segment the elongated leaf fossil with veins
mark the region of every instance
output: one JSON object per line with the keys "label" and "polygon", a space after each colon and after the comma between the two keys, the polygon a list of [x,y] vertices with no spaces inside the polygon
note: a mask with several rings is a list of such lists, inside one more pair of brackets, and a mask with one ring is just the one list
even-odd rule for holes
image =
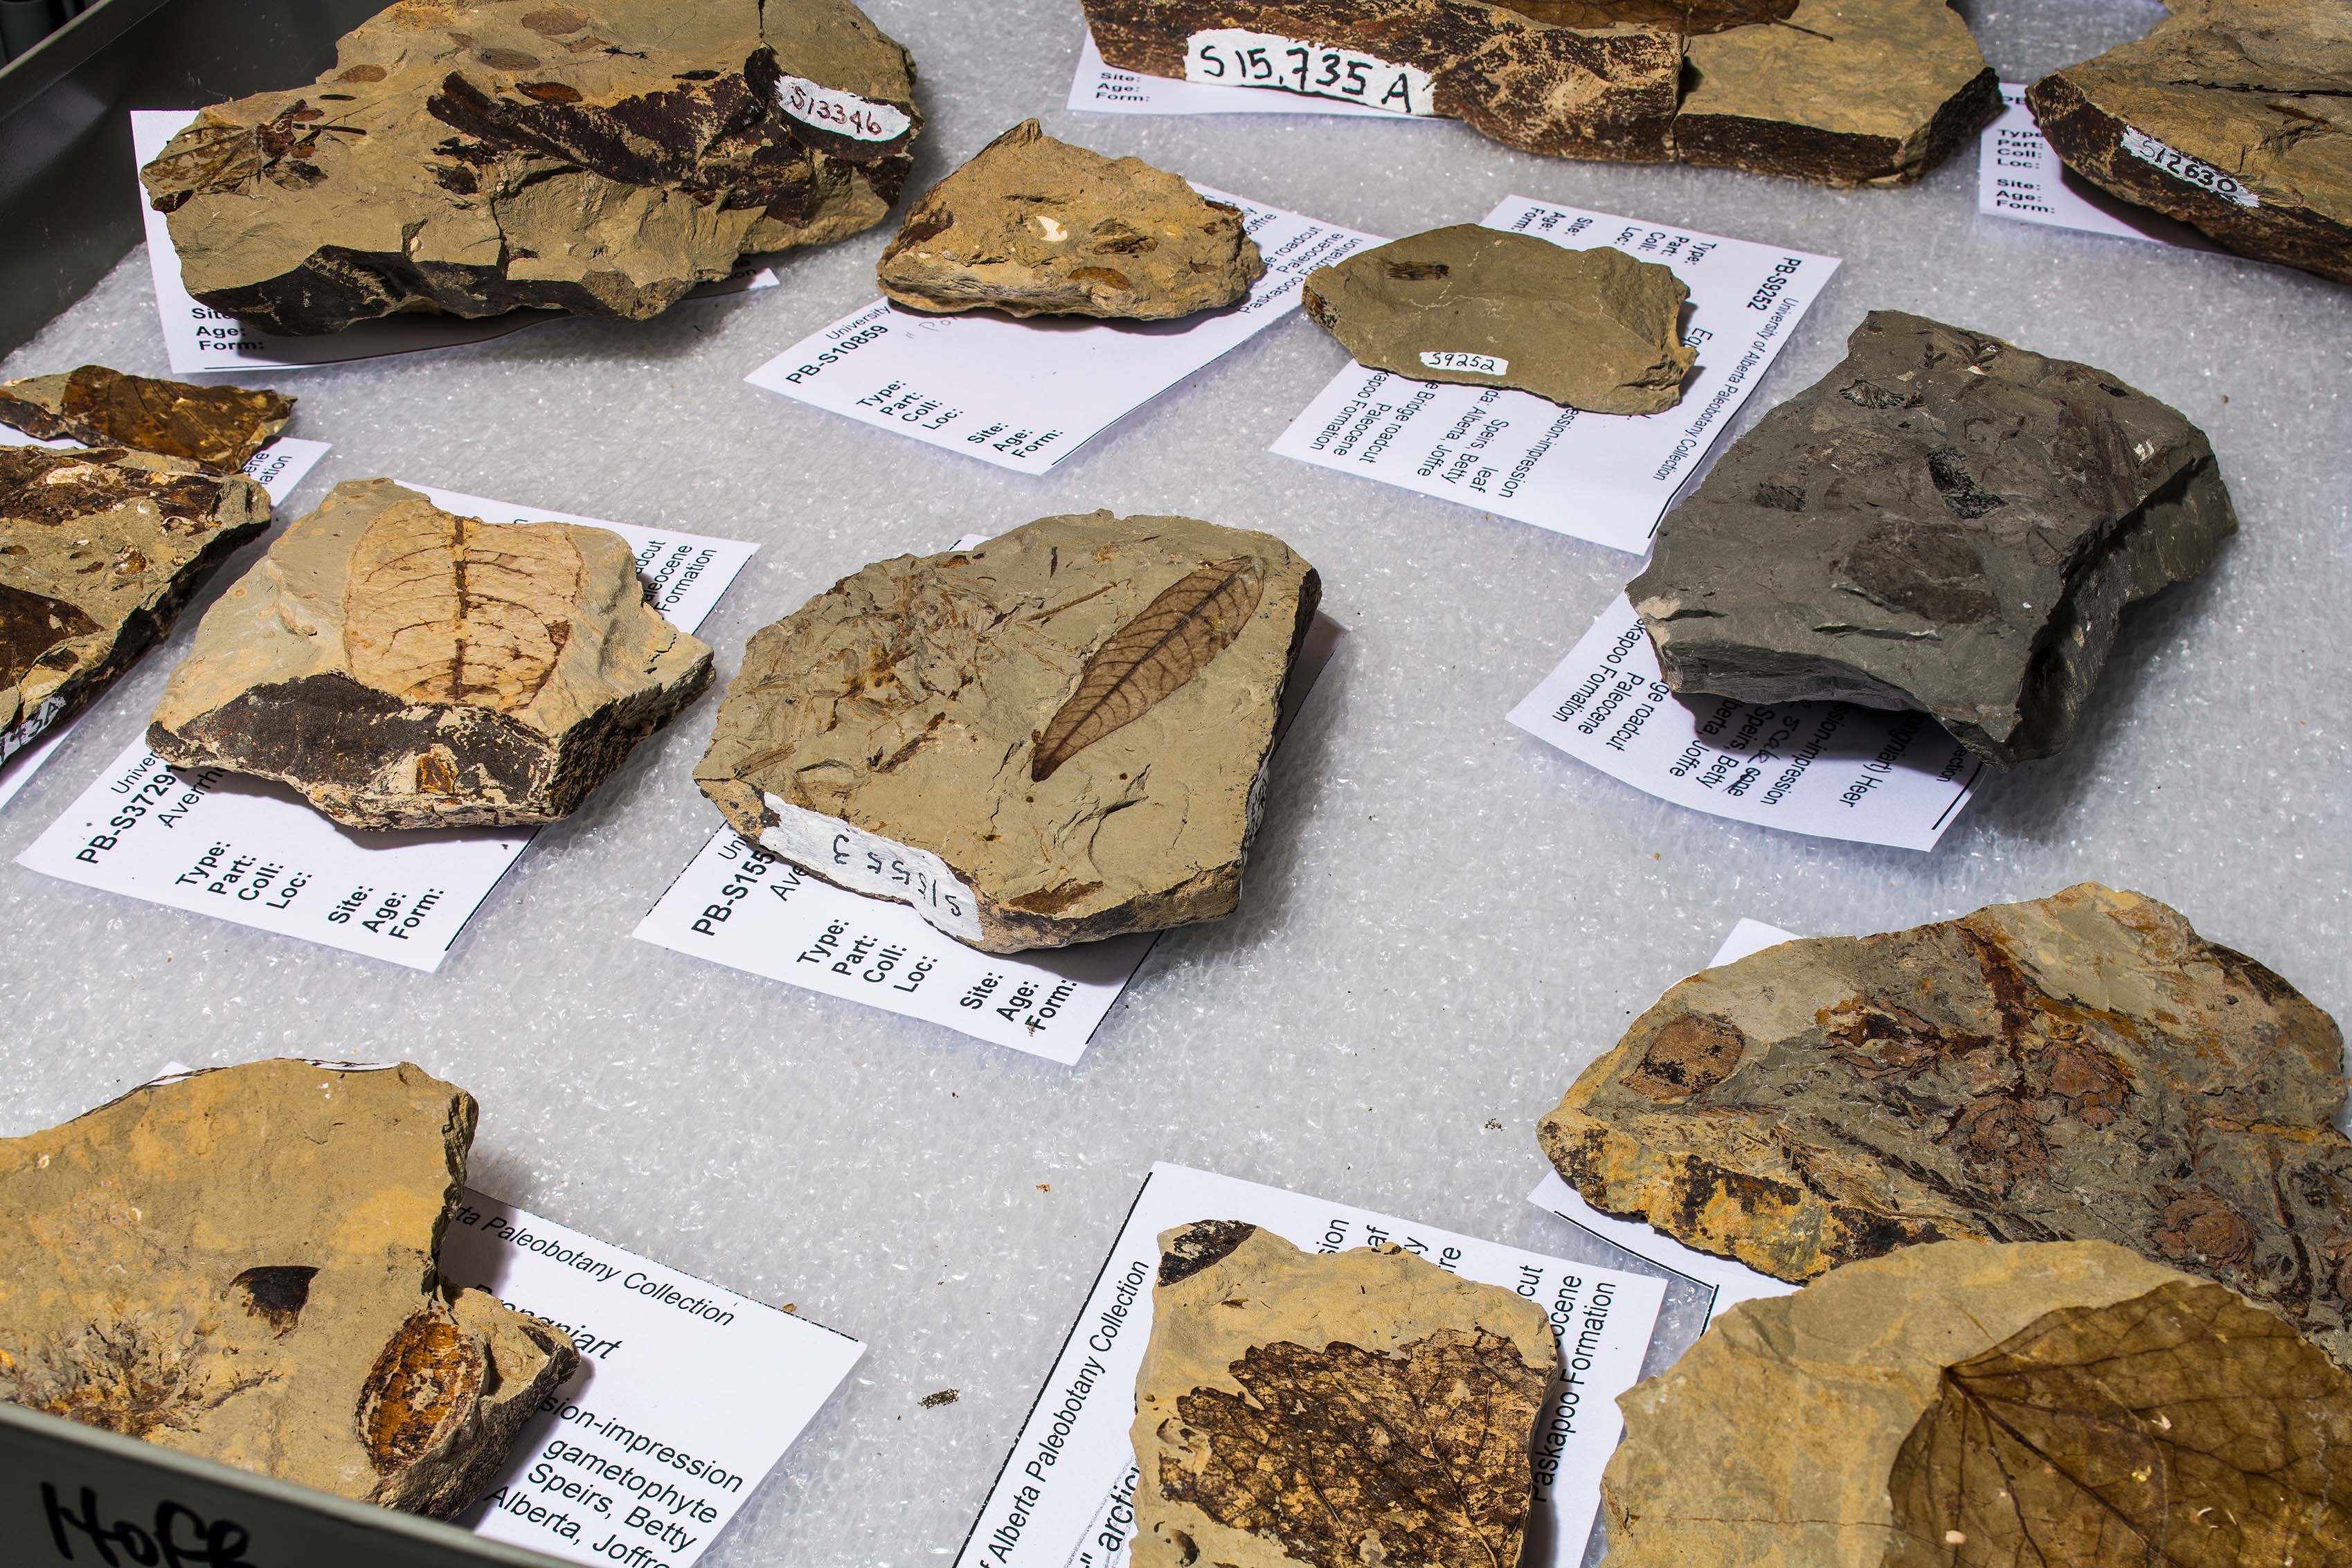
{"label": "elongated leaf fossil with veins", "polygon": [[1076,691],[1043,730],[1032,765],[1031,779],[1043,782],[1074,755],[1128,724],[1186,684],[1231,643],[1256,610],[1264,591],[1264,571],[1255,558],[1246,557],[1204,565],[1169,588],[1117,632],[1087,661]]}

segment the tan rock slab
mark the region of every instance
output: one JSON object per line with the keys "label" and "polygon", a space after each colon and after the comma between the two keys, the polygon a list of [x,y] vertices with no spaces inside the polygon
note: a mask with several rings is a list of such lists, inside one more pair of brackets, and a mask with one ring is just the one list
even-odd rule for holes
{"label": "tan rock slab", "polygon": [[520,1428],[578,1364],[563,1331],[506,1307],[484,1291],[451,1289],[437,1278],[437,1246],[456,1201],[478,1115],[473,1097],[408,1065],[373,1071],[274,1060],[163,1080],[43,1134],[0,1142],[0,1204],[11,1217],[0,1244],[0,1399],[338,1495],[443,1518],[458,1512],[495,1479]]}
{"label": "tan rock slab", "polygon": [[700,693],[711,677],[711,651],[650,608],[629,545],[611,530],[560,523],[499,524],[451,514],[387,479],[341,484],[318,510],[298,520],[203,619],[191,653],[173,673],[148,731],[149,747],[181,768],[220,768],[288,783],[326,816],[356,829],[538,824],[568,816],[647,737]]}
{"label": "tan rock slab", "polygon": [[1365,365],[1424,381],[1523,389],[1567,407],[1613,414],[1653,414],[1676,405],[1698,357],[1683,340],[1679,320],[1690,291],[1668,267],[1636,259],[1607,246],[1575,251],[1535,236],[1459,224],[1377,246],[1311,273],[1306,282],[1303,308]]}
{"label": "tan rock slab", "polygon": [[935,927],[989,952],[1055,946],[1224,916],[1236,907],[1284,692],[1321,592],[1315,570],[1275,537],[1176,517],[1118,517],[1108,512],[1041,519],[969,550],[873,563],[752,638],[695,779],[738,831],[808,871],[856,892],[905,902]]}
{"label": "tan rock slab", "polygon": [[915,309],[949,313],[994,308],[1019,318],[1048,313],[1140,320],[1176,319],[1241,301],[1266,268],[1238,207],[1202,197],[1182,179],[1131,157],[1112,159],[1045,135],[1034,119],[1003,134],[932,190],[915,206],[880,261],[877,277],[886,296]]}
{"label": "tan rock slab", "polygon": [[0,447],[0,757],[79,712],[169,631],[183,605],[234,551],[266,530],[271,510],[266,492],[247,478],[205,473],[190,462],[120,449],[86,450]]}
{"label": "tan rock slab", "polygon": [[1163,1233],[1150,1342],[1139,1373],[1132,1437],[1139,1472],[1132,1552],[1136,1568],[1184,1568],[1202,1563],[1242,1568],[1342,1568],[1383,1563],[1427,1568],[1489,1568],[1520,1562],[1533,1483],[1529,1443],[1559,1355],[1542,1308],[1502,1288],[1466,1281],[1391,1245],[1318,1256],[1241,1221],[1210,1221]]}
{"label": "tan rock slab", "polygon": [[1673,1368],[1621,1396],[1627,1431],[1601,1482],[1612,1568],[2012,1568],[2024,1563],[2074,1568],[2134,1563],[2235,1568],[2352,1561],[2352,1378],[2277,1319],[2227,1291],[2097,1241],[2014,1245],[1955,1240],[1840,1269],[1792,1296],[1745,1303],[1719,1318]]}
{"label": "tan rock slab", "polygon": [[2238,253],[2352,283],[2352,0],[2168,0],[2171,14],[2144,38],[2041,78],[2030,87],[2027,99],[2043,133],[2069,168],[2114,194],[2190,224]]}
{"label": "tan rock slab", "polygon": [[1645,1221],[1690,1246],[1789,1281],[1807,1281],[1847,1261],[1940,1239],[2104,1240],[2221,1283],[2279,1313],[2341,1361],[2352,1355],[2352,1144],[2333,1125],[2346,1103],[2342,1035],[2333,1019],[2259,962],[2200,937],[2179,913],[2147,896],[2085,883],[2045,898],[1881,936],[1792,941],[1678,983],[1581,1075],[1538,1130],[1544,1149],[1564,1178],[1603,1212]]}
{"label": "tan rock slab", "polygon": [[[1523,151],[1566,157],[1724,165],[1838,186],[1911,184],[2000,112],[1999,83],[1958,14],[1943,0],[1084,0],[1089,24],[1106,59],[1118,68],[1184,79],[1195,38],[1216,34],[1236,49],[1246,33],[1265,52],[1261,78],[1288,79],[1293,89],[1338,97],[1352,68],[1391,89],[1370,102],[1464,120],[1485,135]],[[1203,56],[1197,79],[1216,80]]]}
{"label": "tan rock slab", "polygon": [[224,385],[205,386],[130,375],[99,365],[84,365],[71,371],[0,382],[0,423],[45,440],[68,439],[90,447],[121,446],[189,461],[214,474],[236,474],[289,423],[295,401],[279,393]]}
{"label": "tan rock slab", "polygon": [[284,333],[321,333],[388,314],[425,311],[475,319],[530,306],[626,320],[656,316],[698,285],[729,277],[745,255],[836,240],[880,223],[907,178],[919,122],[909,57],[847,0],[402,0],[341,39],[334,65],[311,84],[208,107],[141,174],[152,204],[165,214],[188,291],[203,304]]}

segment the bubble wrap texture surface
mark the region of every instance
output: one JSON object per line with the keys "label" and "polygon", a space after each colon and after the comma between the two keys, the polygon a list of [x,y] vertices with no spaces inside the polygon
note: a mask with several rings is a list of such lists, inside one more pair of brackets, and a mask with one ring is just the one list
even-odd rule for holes
{"label": "bubble wrap texture surface", "polygon": [[[635,325],[565,322],[458,350],[254,379],[302,398],[295,433],[336,443],[287,516],[341,479],[392,474],[579,513],[757,540],[763,549],[703,630],[729,675],[749,634],[867,561],[1068,511],[1176,512],[1279,533],[1322,569],[1328,610],[1356,629],[1280,757],[1241,913],[1161,941],[1081,1065],[1069,1070],[637,943],[632,927],[719,821],[689,780],[717,705],[708,696],[568,822],[543,833],[435,977],[79,888],[21,870],[13,858],[141,728],[196,618],[76,726],[60,753],[0,818],[0,1073],[12,1132],[91,1106],[173,1058],[212,1065],[277,1054],[417,1061],[480,1097],[473,1183],[562,1221],[863,1337],[872,1354],[706,1561],[721,1568],[935,1563],[955,1552],[1150,1162],[1169,1158],[1592,1261],[1620,1261],[1523,1201],[1545,1169],[1532,1130],[1578,1070],[1746,915],[1808,934],[1887,930],[2095,878],[2172,902],[2208,936],[2263,958],[2339,1017],[2352,1001],[2346,673],[2352,290],[2264,265],[1979,217],[1974,147],[1911,191],[1839,193],[1719,171],[1557,162],[1507,152],[1457,125],[1310,117],[1109,118],[1063,111],[1082,26],[1074,0],[868,0],[922,68],[924,186],[1017,120],[1227,189],[1388,236],[1475,218],[1512,193],[1838,255],[1846,262],[1742,422],[1824,373],[1867,308],[1909,309],[2100,366],[2179,407],[2210,434],[2245,526],[2211,573],[2131,616],[2080,734],[2065,756],[1991,781],[1934,854],[1849,846],[1734,825],[1660,804],[1538,745],[1503,719],[1638,568],[1624,554],[1271,455],[1265,447],[1346,359],[1333,340],[1293,319],[1157,402],[1042,481],[887,435],[744,385],[756,365],[870,298],[883,230],[782,263],[783,287]],[[2001,76],[2021,80],[2138,36],[2162,14],[2154,0],[1973,0],[1965,7]],[[18,376],[93,361],[164,373],[142,253],[0,367]],[[1687,1343],[1694,1303],[1675,1294],[1654,1366]]]}

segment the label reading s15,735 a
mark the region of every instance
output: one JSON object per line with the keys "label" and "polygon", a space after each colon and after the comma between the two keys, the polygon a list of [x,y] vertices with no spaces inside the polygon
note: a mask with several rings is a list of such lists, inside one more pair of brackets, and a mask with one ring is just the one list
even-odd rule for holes
{"label": "label reading s15,735 a", "polygon": [[1194,83],[1266,89],[1355,103],[1402,115],[1434,115],[1433,78],[1428,72],[1352,50],[1240,28],[1223,28],[1194,32],[1187,42],[1186,79]]}

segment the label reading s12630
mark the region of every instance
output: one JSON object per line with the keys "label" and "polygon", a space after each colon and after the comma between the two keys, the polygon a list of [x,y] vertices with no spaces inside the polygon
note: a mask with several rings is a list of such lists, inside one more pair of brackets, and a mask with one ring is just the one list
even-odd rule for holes
{"label": "label reading s12630", "polygon": [[906,135],[912,123],[910,116],[894,105],[872,100],[799,77],[782,76],[775,89],[785,114],[806,124],[857,141],[888,142]]}
{"label": "label reading s12630", "polygon": [[1186,79],[1193,83],[1266,89],[1340,100],[1402,115],[1434,115],[1433,78],[1427,71],[1343,48],[1238,27],[1195,31],[1187,41]]}
{"label": "label reading s12630", "polygon": [[2127,153],[2180,180],[2248,210],[2260,207],[2259,197],[2233,176],[2213,165],[2187,155],[2143,131],[2125,126],[2120,143]]}

